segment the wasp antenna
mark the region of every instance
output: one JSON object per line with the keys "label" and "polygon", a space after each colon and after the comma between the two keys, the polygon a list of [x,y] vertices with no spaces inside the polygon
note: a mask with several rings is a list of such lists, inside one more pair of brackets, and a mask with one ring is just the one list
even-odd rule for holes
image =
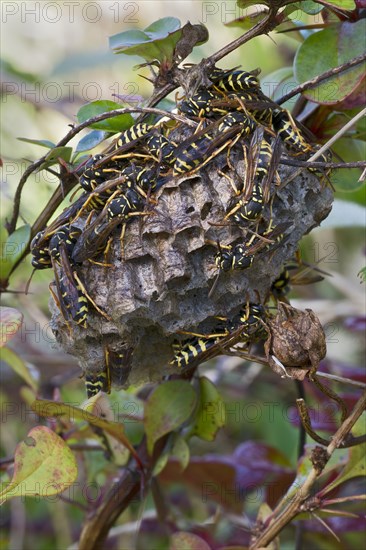
{"label": "wasp antenna", "polygon": [[27,295],[28,295],[30,284],[36,270],[36,268],[34,268],[26,284],[24,292],[26,296]]}

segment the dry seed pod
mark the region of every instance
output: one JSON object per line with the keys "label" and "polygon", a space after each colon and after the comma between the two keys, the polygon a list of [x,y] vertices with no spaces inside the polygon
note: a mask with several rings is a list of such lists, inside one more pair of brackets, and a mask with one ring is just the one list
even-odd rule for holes
{"label": "dry seed pod", "polygon": [[[313,311],[309,309],[302,311],[294,308],[286,304],[279,302],[278,307],[278,313],[274,319],[268,321],[267,325],[269,330],[270,335],[265,345],[265,350],[269,364],[274,371],[282,376],[286,375],[290,377],[302,380],[310,370],[310,375],[316,372],[320,361],[326,356],[326,344],[324,331],[317,317]],[[278,360],[282,366],[277,362]]]}
{"label": "dry seed pod", "polygon": [[[125,258],[121,259],[119,237],[120,230],[116,229],[109,261],[114,267],[102,267],[86,261],[79,271],[90,295],[112,320],[101,317],[90,305],[87,330],[73,325],[70,331],[53,301],[51,307],[53,312],[52,325],[58,340],[64,349],[78,358],[84,371],[99,372],[104,368],[105,349],[134,348],[131,371],[126,385],[159,380],[174,369],[168,365],[173,356],[172,345],[179,331],[191,331],[209,334],[217,323],[213,316],[234,316],[247,300],[256,303],[268,295],[272,281],[278,276],[285,261],[292,257],[298,247],[299,240],[329,214],[333,198],[331,190],[320,183],[316,176],[307,171],[301,173],[288,185],[278,190],[273,182],[271,189],[272,204],[266,204],[261,222],[262,232],[272,219],[273,225],[283,224],[287,227],[285,239],[274,251],[258,255],[250,269],[221,273],[213,296],[207,297],[217,274],[215,262],[216,247],[206,240],[232,245],[249,240],[251,233],[230,223],[222,224],[233,190],[225,174],[233,178],[244,178],[246,169],[243,159],[242,143],[238,142],[232,150],[230,159],[236,173],[227,165],[227,149],[192,175],[172,179],[153,197],[158,200],[154,212],[148,216],[139,217],[128,223],[124,242]],[[279,167],[279,175],[283,183],[292,169]],[[255,224],[248,222],[247,229],[255,231]],[[179,135],[173,133],[172,138],[179,143]],[[111,376],[113,384],[119,382]]]}

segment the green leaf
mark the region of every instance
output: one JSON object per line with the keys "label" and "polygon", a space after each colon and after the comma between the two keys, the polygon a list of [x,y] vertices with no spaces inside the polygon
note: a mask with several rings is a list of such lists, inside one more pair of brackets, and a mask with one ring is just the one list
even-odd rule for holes
{"label": "green leaf", "polygon": [[[297,52],[294,62],[294,73],[299,84],[319,75],[328,70],[341,65],[353,58],[364,53],[365,19],[352,23],[344,22],[340,24],[330,26],[325,29],[310,35],[300,47]],[[354,91],[364,76],[365,64],[360,64],[350,69],[333,76],[310,90],[303,92],[307,98],[317,103],[331,105],[342,101]]]}
{"label": "green leaf", "polygon": [[225,26],[230,27],[236,27],[240,28],[244,30],[248,30],[261,21],[265,18],[268,14],[267,10],[263,10],[261,11],[259,10],[253,13],[243,16],[224,24]]}
{"label": "green leaf", "polygon": [[164,469],[168,461],[171,457],[176,459],[181,467],[181,471],[185,470],[189,463],[190,455],[190,451],[188,445],[183,437],[179,434],[175,432],[174,436],[169,439],[168,445],[166,445],[163,451],[160,455],[155,464],[153,471],[153,477],[158,476]]}
{"label": "green leaf", "polygon": [[8,277],[12,267],[22,255],[28,244],[30,239],[30,225],[26,224],[17,229],[11,234],[8,237],[2,248],[3,251],[0,260],[0,276],[1,280],[6,280]]}
{"label": "green leaf", "polygon": [[[86,104],[80,108],[77,114],[78,123],[83,123],[91,118],[101,114],[123,108],[120,104],[109,100],[99,100]],[[128,113],[120,115],[118,115],[89,125],[91,128],[116,133],[124,130],[130,127],[134,122],[133,117]]]}
{"label": "green leaf", "polygon": [[63,159],[67,163],[71,162],[70,161],[73,150],[72,147],[68,147],[64,146],[65,147],[56,147],[50,150],[50,151],[47,155],[45,160],[38,170],[39,171],[47,168],[51,166],[59,163],[59,158]]}
{"label": "green leaf", "polygon": [[30,372],[23,361],[12,349],[8,348],[3,348],[1,353],[2,355],[2,360],[6,362],[35,392],[39,389],[37,383],[32,376]]}
{"label": "green leaf", "polygon": [[360,417],[358,419],[354,425],[352,429],[352,435],[356,437],[362,436],[365,434],[366,418],[366,412],[364,411]]}
{"label": "green leaf", "polygon": [[145,405],[144,423],[147,439],[148,453],[152,453],[155,442],[164,435],[180,427],[191,415],[194,410],[196,403],[196,393],[190,384],[186,381],[172,380],[158,386],[150,395]]}
{"label": "green leaf", "polygon": [[[275,101],[277,100],[289,91],[295,86],[293,71],[293,67],[284,67],[265,76],[261,82],[261,87],[266,95]],[[297,95],[281,105],[282,108],[291,110],[299,96]]]}
{"label": "green leaf", "polygon": [[178,434],[175,434],[175,438],[171,453],[171,456],[177,459],[180,465],[182,470],[186,469],[189,463],[190,455],[190,450],[188,445],[184,438]]}
{"label": "green leaf", "polygon": [[104,131],[98,130],[93,130],[86,135],[82,138],[81,138],[76,147],[75,152],[77,153],[85,151],[90,150],[97,146],[109,136],[109,133]]}
{"label": "green leaf", "polygon": [[195,417],[195,424],[190,435],[195,435],[206,441],[213,441],[218,430],[225,425],[225,405],[215,385],[206,377],[202,377],[199,379],[200,387],[200,398],[197,411]]}
{"label": "green leaf", "polygon": [[25,440],[18,445],[15,452],[13,477],[11,482],[0,494],[1,503],[16,496],[40,496],[45,498],[62,492],[75,481],[77,474],[77,466],[75,458],[71,451],[62,438],[45,426],[38,426],[31,430]]}
{"label": "green leaf", "polygon": [[16,335],[18,331],[21,326],[23,319],[23,314],[15,308],[0,306],[0,334],[1,332],[0,341],[0,347],[4,346]]}
{"label": "green leaf", "polygon": [[300,2],[299,7],[306,13],[310,15],[314,15],[320,12],[321,12],[324,7],[320,4],[316,2],[310,0],[307,0]]}
{"label": "green leaf", "polygon": [[55,402],[48,400],[35,399],[31,404],[31,408],[40,416],[53,417],[60,417],[65,416],[73,421],[76,419],[82,420],[103,430],[122,443],[132,454],[138,461],[138,458],[135,450],[126,437],[124,433],[124,429],[123,424],[117,422],[107,421],[94,415],[87,411],[70,405],[59,402]]}
{"label": "green leaf", "polygon": [[21,141],[34,144],[37,145],[51,149],[51,148],[55,147],[55,143],[52,142],[48,140],[38,140],[25,138],[19,137],[18,140]]}
{"label": "green leaf", "polygon": [[166,448],[159,456],[154,466],[153,471],[153,477],[155,477],[159,475],[164,469],[170,457],[170,451]]}
{"label": "green leaf", "polygon": [[157,20],[147,27],[145,28],[144,33],[146,34],[151,38],[164,38],[168,34],[180,29],[181,24],[179,19],[174,17],[166,17],[161,19]]}
{"label": "green leaf", "polygon": [[246,8],[250,7],[254,5],[265,5],[269,6],[270,4],[270,0],[264,0],[257,2],[259,1],[251,0],[237,0],[237,4],[239,8]]}
{"label": "green leaf", "polygon": [[129,55],[139,55],[149,62],[156,60],[162,61],[167,60],[172,60],[175,47],[182,35],[182,31],[179,19],[172,17],[166,17],[154,22],[143,31],[139,30],[132,30],[123,32],[110,37],[110,48],[117,53],[123,53]]}
{"label": "green leaf", "polygon": [[[342,160],[344,162],[350,162],[363,161],[366,157],[366,144],[364,141],[350,138],[341,138],[333,144],[332,149]],[[330,178],[331,183],[333,184],[337,191],[354,191],[364,186],[363,182],[358,181],[361,175],[362,170],[358,168],[348,169],[340,169],[332,171]]]}
{"label": "green leaf", "polygon": [[350,448],[349,451],[349,459],[344,467],[336,479],[331,483],[324,488],[321,492],[322,495],[326,494],[333,490],[336,487],[350,479],[357,477],[364,477],[366,473],[366,444],[361,444]]}

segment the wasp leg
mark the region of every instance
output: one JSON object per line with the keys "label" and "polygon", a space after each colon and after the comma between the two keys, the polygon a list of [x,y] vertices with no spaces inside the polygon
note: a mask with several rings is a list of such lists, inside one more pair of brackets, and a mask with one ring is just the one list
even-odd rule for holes
{"label": "wasp leg", "polygon": [[112,321],[111,317],[99,307],[91,297],[87,291],[76,272],[75,270],[73,273],[75,279],[79,285],[82,291],[93,306],[101,315],[109,321]]}

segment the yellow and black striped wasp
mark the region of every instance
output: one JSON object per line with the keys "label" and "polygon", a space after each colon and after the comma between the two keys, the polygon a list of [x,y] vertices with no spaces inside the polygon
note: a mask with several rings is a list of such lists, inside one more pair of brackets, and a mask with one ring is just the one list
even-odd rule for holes
{"label": "yellow and black striped wasp", "polygon": [[237,186],[231,178],[223,174],[229,181],[235,192],[235,194],[229,202],[224,220],[229,220],[240,226],[246,227],[250,223],[258,222],[261,218],[265,206],[269,200],[271,185],[276,176],[276,172],[280,159],[281,152],[278,139],[273,139],[269,133],[259,126],[254,133],[249,148],[249,154],[246,153],[246,147],[243,148],[246,167],[245,178],[239,188]]}
{"label": "yellow and black striped wasp", "polygon": [[[49,249],[52,264],[54,271],[57,296],[54,295],[55,301],[58,305],[66,322],[72,319],[76,324],[86,328],[87,324],[88,306],[88,301],[82,288],[76,277],[70,261],[70,255],[77,239],[70,232],[70,226],[64,226],[54,233],[50,240]],[[79,235],[79,230],[75,232]]]}
{"label": "yellow and black striped wasp", "polygon": [[296,254],[296,258],[285,263],[282,271],[278,277],[273,282],[271,286],[270,293],[274,300],[289,303],[289,302],[286,296],[291,291],[293,286],[297,286],[313,284],[324,280],[324,276],[330,276],[330,274],[325,271],[320,269],[315,265],[311,265],[303,262],[298,254]]}
{"label": "yellow and black striped wasp", "polygon": [[85,229],[75,245],[72,255],[73,262],[80,263],[94,257],[104,250],[109,237],[112,232],[118,225],[122,224],[122,230],[120,238],[121,244],[121,253],[123,257],[122,243],[127,223],[136,216],[141,216],[148,215],[152,212],[144,212],[145,203],[144,196],[131,186],[124,191],[118,190],[110,196],[103,209],[100,213]]}
{"label": "yellow and black striped wasp", "polygon": [[31,242],[30,247],[32,258],[32,264],[35,269],[43,269],[52,267],[49,251],[49,244],[52,237],[61,227],[73,221],[74,219],[82,208],[88,195],[87,193],[83,193],[73,204],[63,210],[59,216],[48,226],[42,230],[36,233]]}
{"label": "yellow and black striped wasp", "polygon": [[152,131],[146,139],[146,145],[149,152],[155,158],[158,163],[166,164],[168,167],[173,165],[175,161],[175,153],[177,148],[177,144],[158,131]]}
{"label": "yellow and black striped wasp", "polygon": [[121,346],[116,350],[107,345],[104,350],[104,369],[99,372],[88,372],[85,376],[85,386],[88,399],[92,397],[101,391],[108,393],[112,392],[111,391],[112,382],[119,386],[123,385],[127,380],[132,367],[132,356],[133,350],[131,347]]}
{"label": "yellow and black striped wasp", "polygon": [[[238,243],[234,245],[223,245],[217,241],[218,251],[215,256],[215,262],[219,270],[210,290],[208,295],[209,299],[213,294],[218,282],[221,272],[227,272],[237,270],[243,270],[251,268],[256,258],[262,257],[262,255],[274,252],[279,245],[283,242],[286,237],[286,231],[290,228],[290,223],[283,223],[275,227],[271,224],[261,233],[252,232],[252,235],[248,241],[244,243]],[[206,241],[206,244],[216,244],[211,241]]]}
{"label": "yellow and black striped wasp", "polygon": [[248,136],[255,130],[255,123],[249,116],[244,113],[228,113],[219,119],[182,142],[178,147],[175,154],[176,158],[173,168],[173,177],[194,172],[204,166],[224,150],[229,147],[232,147],[241,136]]}
{"label": "yellow and black striped wasp", "polygon": [[214,112],[221,113],[237,111],[245,113],[251,117],[257,123],[263,125],[269,130],[271,130],[272,116],[273,111],[279,106],[266,96],[263,93],[259,87],[258,89],[252,90],[223,93],[220,98],[214,98],[211,100],[209,108]]}
{"label": "yellow and black striped wasp", "polygon": [[220,322],[214,330],[212,334],[202,334],[182,331],[181,334],[187,334],[192,337],[179,343],[173,344],[174,357],[169,364],[178,367],[193,367],[217,356],[225,353],[225,351],[239,343],[247,345],[253,342],[261,339],[265,339],[267,335],[264,324],[265,318],[267,314],[266,309],[260,304],[248,303],[231,319],[224,317],[219,318]]}
{"label": "yellow and black striped wasp", "polygon": [[196,118],[211,117],[218,115],[226,114],[227,110],[220,108],[216,108],[212,106],[212,101],[222,99],[222,94],[210,89],[203,88],[191,97],[187,98],[180,103],[178,107],[180,111],[188,117],[196,119]]}
{"label": "yellow and black striped wasp", "polygon": [[257,78],[260,71],[258,69],[248,72],[241,70],[227,70],[216,68],[214,68],[211,72],[209,76],[215,87],[226,92],[239,92],[243,90],[255,90],[259,88],[260,84]]}
{"label": "yellow and black striped wasp", "polygon": [[108,319],[108,315],[100,308],[97,305],[87,292],[85,286],[77,273],[75,263],[72,259],[72,253],[76,243],[81,234],[81,230],[74,226],[69,225],[61,228],[50,237],[49,250],[55,277],[56,295],[50,289],[53,296],[61,311],[66,323],[71,320],[81,327],[86,328],[89,308],[87,303],[90,302],[99,313]]}
{"label": "yellow and black striped wasp", "polygon": [[283,109],[279,109],[273,112],[272,117],[272,124],[275,131],[282,141],[289,149],[294,154],[302,154],[310,152],[313,150],[313,146],[307,142],[305,138],[289,111]]}

